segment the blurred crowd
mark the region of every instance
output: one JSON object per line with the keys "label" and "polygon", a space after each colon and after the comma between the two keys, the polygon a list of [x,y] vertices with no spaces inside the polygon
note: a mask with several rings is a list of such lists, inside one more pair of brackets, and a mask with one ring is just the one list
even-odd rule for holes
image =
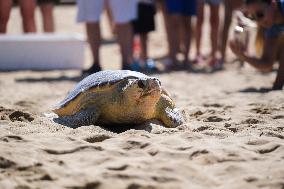
{"label": "blurred crowd", "polygon": [[[167,36],[168,52],[162,62],[167,71],[176,70],[192,70],[195,65],[206,65],[214,70],[222,70],[226,61],[227,45],[231,48],[232,52],[237,56],[240,61],[245,62],[262,71],[271,71],[275,62],[278,63],[276,80],[273,85],[272,89],[282,89],[284,82],[284,0],[77,0],[77,22],[85,24],[89,44],[92,52],[93,60],[92,66],[88,69],[83,71],[84,74],[91,74],[102,70],[99,54],[101,42],[100,17],[104,10],[106,11],[120,48],[120,53],[122,58],[121,69],[145,72],[154,72],[159,71],[155,61],[148,54],[148,37],[149,33],[155,30],[155,16],[157,11],[161,11],[164,19],[164,25]],[[36,32],[34,13],[36,5],[40,6],[43,22],[43,30],[46,32],[55,32],[53,9],[55,1],[51,0],[18,0],[23,21],[23,32]],[[0,0],[0,33],[6,33],[8,22],[13,0]],[[255,41],[256,53],[252,55],[248,53],[248,46],[249,32],[247,32],[249,27],[254,27],[257,32]],[[202,38],[207,37],[207,34],[210,39],[211,45],[211,51],[209,55],[202,54],[201,47]],[[204,7],[209,7],[210,13],[209,25],[210,27],[209,33],[203,32],[204,12]],[[234,38],[228,42],[228,38],[231,25],[234,15],[237,17],[237,26],[235,29]],[[195,41],[196,54],[193,60],[189,57],[191,50],[191,40]]]}

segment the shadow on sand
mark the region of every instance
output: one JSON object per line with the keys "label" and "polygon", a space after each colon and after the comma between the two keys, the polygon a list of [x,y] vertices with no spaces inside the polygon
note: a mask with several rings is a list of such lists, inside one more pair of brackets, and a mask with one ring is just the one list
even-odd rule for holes
{"label": "shadow on sand", "polygon": [[[155,123],[156,125],[156,121],[154,120],[152,121],[147,121],[146,123],[139,125],[128,125],[122,124],[104,125],[93,125],[96,127],[100,127],[105,130],[108,131],[119,134],[127,131],[128,130],[132,129],[137,130],[141,130],[145,131],[150,132],[152,131],[152,127],[150,123]],[[56,117],[57,118],[53,118],[53,120],[54,122],[67,127],[75,129],[80,127],[82,126],[77,126],[64,122],[65,121],[60,118]]]}
{"label": "shadow on sand", "polygon": [[260,88],[248,87],[250,88],[246,88],[238,91],[238,92],[247,93],[267,93],[271,91],[274,91],[270,88]]}
{"label": "shadow on sand", "polygon": [[19,82],[28,82],[32,83],[43,82],[54,82],[67,81],[71,81],[78,82],[82,80],[85,76],[80,75],[81,76],[67,76],[51,77],[40,77],[38,78],[34,77],[30,77],[17,79],[14,81]]}

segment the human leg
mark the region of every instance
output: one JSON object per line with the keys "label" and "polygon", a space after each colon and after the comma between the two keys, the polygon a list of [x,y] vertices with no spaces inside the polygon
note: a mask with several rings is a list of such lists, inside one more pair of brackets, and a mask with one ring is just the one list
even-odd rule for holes
{"label": "human leg", "polygon": [[212,58],[217,58],[218,47],[219,31],[219,5],[210,5],[210,22],[211,32],[210,36],[211,40],[211,45],[212,49],[211,54]]}
{"label": "human leg", "polygon": [[229,32],[230,27],[232,20],[232,16],[233,8],[231,2],[233,0],[225,0],[224,3],[225,12],[224,23],[223,27],[222,34],[221,54],[221,61],[224,62],[225,62],[226,58],[226,54],[227,44]]}
{"label": "human leg", "polygon": [[102,0],[77,0],[78,12],[77,17],[77,21],[80,22],[84,22],[86,25],[86,31],[88,42],[90,46],[93,58],[93,62],[92,66],[88,69],[83,71],[83,73],[87,73],[89,74],[101,71],[100,60],[99,55],[99,51],[101,39],[101,35],[100,31],[99,20],[101,14],[103,10],[104,5],[104,1]]}
{"label": "human leg", "polygon": [[280,46],[283,47],[278,49],[280,49],[279,66],[279,67],[277,71],[277,75],[273,85],[273,90],[282,90],[284,83],[284,49],[284,45]]}
{"label": "human leg", "polygon": [[86,24],[86,30],[88,41],[88,42],[90,45],[93,58],[94,62],[94,64],[98,64],[99,66],[99,51],[101,38],[101,34],[100,29],[99,22],[92,22],[94,23],[89,22],[87,23]]}
{"label": "human leg", "polygon": [[[139,4],[138,2],[138,14],[137,19],[132,22],[133,30],[135,32],[133,33],[138,35],[140,40],[140,54],[139,59],[143,62],[145,62],[148,58],[147,47],[148,33],[155,30],[155,23],[154,18],[156,10],[155,4],[153,3],[154,4],[140,2]],[[136,49],[136,45],[132,48]],[[134,39],[134,45],[136,41]]]}
{"label": "human leg", "polygon": [[148,48],[147,44],[148,40],[148,34],[146,33],[142,33],[138,35],[140,36],[141,52],[140,58],[144,63],[148,58]]}
{"label": "human leg", "polygon": [[181,26],[182,30],[182,34],[184,39],[183,44],[184,42],[184,53],[183,51],[184,57],[184,61],[185,65],[189,64],[189,55],[191,40],[191,35],[192,31],[191,24],[191,16],[182,16],[182,25],[181,23],[182,27]]}
{"label": "human leg", "polygon": [[170,41],[171,41],[170,37],[170,33],[172,29],[172,28],[169,22],[169,15],[167,9],[165,0],[161,0],[157,2],[159,2],[159,7],[162,13],[163,17],[164,23],[166,34],[167,39],[168,51],[168,55],[166,56],[169,56],[170,52]]}
{"label": "human leg", "polygon": [[7,25],[9,18],[12,5],[12,0],[0,0],[0,33],[6,33],[7,31]]}
{"label": "human leg", "polygon": [[177,62],[178,62],[177,58],[177,54],[181,51],[181,47],[184,53],[183,43],[180,43],[184,41],[183,39],[184,35],[182,28],[183,2],[182,0],[166,0],[166,8],[168,15],[168,22],[169,26],[168,35],[169,50],[168,55],[168,62],[166,62],[166,66],[170,69],[175,69],[177,66]]}
{"label": "human leg", "polygon": [[53,14],[54,4],[52,1],[47,1],[49,2],[45,2],[38,5],[40,5],[40,8],[42,16],[43,24],[43,28],[44,32],[53,32],[55,31],[55,27]]}
{"label": "human leg", "polygon": [[114,21],[116,24],[117,33],[117,37],[120,48],[122,59],[123,68],[130,68],[130,65],[133,61],[133,32],[131,22],[132,20],[136,19],[137,15],[137,2],[132,0],[126,0],[120,1],[114,0],[110,0],[109,5],[112,11]]}
{"label": "human leg", "polygon": [[201,48],[200,50],[201,45],[202,33],[202,29],[204,17],[204,4],[203,0],[199,0],[197,6],[197,17],[196,34],[196,51],[197,57],[200,56],[201,56]]}
{"label": "human leg", "polygon": [[124,65],[127,64],[131,64],[133,61],[133,55],[132,57],[133,51],[133,36],[132,27],[130,23],[119,23],[121,24],[116,24],[117,32],[117,37],[120,48],[120,50],[122,58],[122,62]]}
{"label": "human leg", "polygon": [[170,36],[170,48],[169,57],[174,63],[177,62],[177,55],[180,49],[180,36],[182,33],[181,26],[182,28],[182,16],[178,14],[171,14],[169,17],[169,21],[171,24],[172,28],[175,28],[175,30],[171,30],[169,34]]}
{"label": "human leg", "polygon": [[19,0],[20,8],[23,21],[23,29],[25,33],[36,32],[35,16],[35,12],[36,2],[35,0]]}
{"label": "human leg", "polygon": [[109,3],[109,0],[106,0],[105,3],[106,16],[107,16],[109,24],[112,34],[113,35],[117,34],[116,33],[115,29],[115,25],[114,23],[112,14]]}

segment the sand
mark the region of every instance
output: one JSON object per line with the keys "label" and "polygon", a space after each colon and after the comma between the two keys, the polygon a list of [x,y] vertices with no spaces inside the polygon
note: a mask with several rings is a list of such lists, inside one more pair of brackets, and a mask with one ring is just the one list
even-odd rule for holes
{"label": "sand", "polygon": [[[213,73],[192,72],[182,71],[154,75],[162,81],[162,85],[169,91],[178,106],[187,112],[188,122],[174,129],[164,128],[160,122],[150,121],[142,125],[129,130],[114,133],[99,126],[85,126],[74,129],[57,124],[48,119],[44,114],[50,112],[52,106],[62,100],[81,78],[79,71],[59,71],[37,72],[32,71],[0,72],[0,188],[6,189],[15,188],[19,189],[38,188],[106,189],[117,188],[138,189],[147,188],[151,189],[162,188],[204,189],[211,188],[222,189],[247,188],[284,189],[284,95],[283,91],[276,91],[265,93],[258,89],[262,87],[270,87],[275,77],[275,73],[262,74],[249,67],[239,68],[235,65],[228,65],[225,70]],[[56,9],[57,23],[57,30],[61,33],[84,33],[83,25],[74,25],[74,18],[76,11],[74,7],[60,7]],[[158,30],[151,35],[150,50],[151,56],[159,57],[166,53],[166,44],[160,14],[158,20]],[[102,61],[104,69],[118,69],[120,60],[117,44],[102,46]],[[9,26],[10,33],[20,33],[19,24],[18,9],[14,9]],[[91,61],[89,50],[86,54],[86,68]],[[208,47],[208,40],[204,40],[204,52]]]}

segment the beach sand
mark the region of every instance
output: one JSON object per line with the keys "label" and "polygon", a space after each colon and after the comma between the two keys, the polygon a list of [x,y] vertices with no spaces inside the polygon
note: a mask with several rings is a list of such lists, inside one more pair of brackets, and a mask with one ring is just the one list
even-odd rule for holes
{"label": "beach sand", "polygon": [[[112,132],[99,126],[85,126],[74,129],[57,124],[46,117],[44,113],[50,113],[52,106],[61,101],[66,95],[81,79],[79,71],[59,71],[37,72],[32,71],[0,72],[0,188],[7,189],[13,188],[22,189],[34,188],[107,189],[131,189],[182,188],[205,189],[209,188],[224,189],[250,188],[279,189],[284,189],[284,91],[276,91],[265,93],[261,92],[260,87],[270,87],[275,77],[275,73],[262,74],[247,66],[241,69],[234,65],[228,65],[225,70],[213,73],[179,71],[153,75],[160,79],[164,88],[168,90],[179,107],[187,112],[188,120],[185,124],[173,129],[166,128],[156,121],[151,121],[135,128],[122,132]],[[74,25],[76,10],[73,6],[59,7],[55,10],[57,29],[59,33],[84,33],[83,25]],[[166,52],[165,34],[162,27],[161,16],[158,16],[158,29],[150,37],[150,55],[154,57],[163,56]],[[107,69],[119,69],[120,59],[117,44],[103,45],[101,54],[103,67]],[[18,9],[13,9],[9,26],[9,33],[20,33],[20,20]],[[91,63],[91,57],[88,49],[86,53],[86,67]],[[208,51],[209,41],[204,40],[204,51]],[[104,23],[106,39],[110,35]]]}

